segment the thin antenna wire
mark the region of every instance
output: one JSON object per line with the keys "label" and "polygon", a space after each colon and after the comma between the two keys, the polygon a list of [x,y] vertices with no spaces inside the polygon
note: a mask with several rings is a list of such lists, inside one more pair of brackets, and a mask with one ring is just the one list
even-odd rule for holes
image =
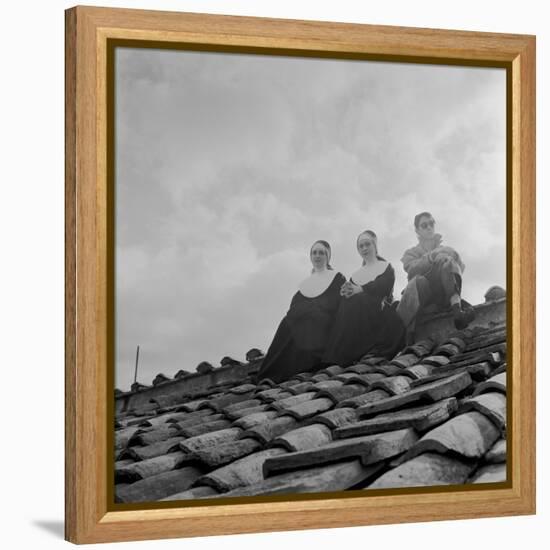
{"label": "thin antenna wire", "polygon": [[139,353],[140,347],[138,344],[136,352],[135,368],[134,383],[135,384],[137,380],[138,365],[139,359]]}

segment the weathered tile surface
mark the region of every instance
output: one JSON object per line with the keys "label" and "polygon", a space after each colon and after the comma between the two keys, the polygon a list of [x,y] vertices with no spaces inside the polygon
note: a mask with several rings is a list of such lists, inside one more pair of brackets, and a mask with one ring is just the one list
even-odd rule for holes
{"label": "weathered tile surface", "polygon": [[461,373],[413,389],[401,395],[391,397],[363,405],[358,408],[358,413],[359,417],[377,414],[383,412],[398,409],[413,404],[423,402],[435,402],[445,398],[453,396],[461,391],[471,385],[471,377],[466,373]]}
{"label": "weathered tile surface", "polygon": [[332,400],[335,405],[342,401],[352,398],[365,393],[368,391],[363,385],[355,384],[343,384],[337,387],[329,388],[320,391],[315,395],[318,397],[327,397]]}
{"label": "weathered tile surface", "polygon": [[232,425],[248,430],[257,425],[263,424],[265,422],[278,416],[278,412],[274,410],[266,410],[259,412],[255,412],[246,416],[244,416],[234,421]]}
{"label": "weathered tile surface", "polygon": [[316,423],[291,430],[283,434],[272,440],[271,446],[281,446],[285,448],[289,451],[299,451],[321,446],[332,440],[332,433],[330,428],[320,423]]}
{"label": "weathered tile surface", "polygon": [[301,373],[282,383],[251,381],[260,366],[244,368],[240,379],[228,380],[218,376],[218,385],[183,392],[164,379],[155,385],[165,393],[115,416],[115,498],[121,502],[142,502],[162,500],[212,499],[232,496],[349,490],[353,489],[498,482],[506,478],[506,330],[503,324],[487,330],[475,325],[436,342],[428,340],[410,345],[391,359],[367,354],[360,363],[344,368],[335,364],[316,372]]}
{"label": "weathered tile surface", "polygon": [[237,489],[219,495],[226,497],[237,497],[261,495],[273,495],[289,493],[310,493],[342,491],[352,487],[376,474],[383,465],[380,463],[366,467],[357,459],[349,459],[334,464],[294,471],[270,477],[258,483]]}
{"label": "weathered tile surface", "polygon": [[505,482],[507,479],[507,471],[506,464],[501,463],[497,464],[491,464],[481,467],[471,478],[470,482],[475,484],[484,483],[494,483]]}
{"label": "weathered tile surface", "polygon": [[181,450],[188,453],[193,453],[199,450],[226,444],[239,438],[243,430],[238,427],[232,427],[210,432],[193,437],[185,439],[179,444]]}
{"label": "weathered tile surface", "polygon": [[286,471],[332,463],[343,459],[354,458],[361,458],[363,464],[370,464],[396,455],[405,451],[415,443],[417,438],[412,429],[407,429],[373,435],[351,438],[332,442],[310,450],[289,453],[283,456],[273,457],[266,460],[264,464],[264,474],[266,478],[270,475]]}
{"label": "weathered tile surface", "polygon": [[428,452],[437,452],[443,454],[450,452],[458,454],[470,459],[477,459],[482,457],[492,446],[499,437],[499,431],[494,424],[481,413],[475,411],[458,415],[425,434],[407,454],[403,460]]}
{"label": "weathered tile surface", "polygon": [[328,410],[333,407],[333,403],[331,399],[327,398],[315,398],[284,409],[280,414],[291,416],[297,420],[301,421]]}
{"label": "weathered tile surface", "polygon": [[298,426],[298,421],[294,417],[285,415],[259,423],[243,432],[242,437],[251,437],[259,441],[264,444],[270,443],[274,438],[291,430]]}
{"label": "weathered tile surface", "polygon": [[350,408],[336,408],[317,415],[305,421],[304,425],[311,423],[321,423],[333,430],[357,421],[356,409]]}
{"label": "weathered tile surface", "polygon": [[431,405],[409,408],[396,412],[378,415],[371,419],[353,423],[349,423],[345,426],[338,428],[334,431],[334,439],[340,439],[362,435],[366,435],[405,428],[412,427],[419,432],[423,432],[445,421],[456,411],[458,406],[455,398],[449,398]]}
{"label": "weathered tile surface", "polygon": [[488,463],[505,463],[507,458],[507,444],[505,439],[499,439],[491,448],[484,457],[484,461]]}
{"label": "weathered tile surface", "polygon": [[207,447],[202,447],[194,450],[193,453],[197,461],[210,468],[216,468],[232,462],[237,459],[241,458],[261,449],[262,445],[257,439],[248,438],[241,438],[243,439],[233,440]]}
{"label": "weathered tile surface", "polygon": [[381,476],[366,488],[367,490],[378,489],[448,485],[461,484],[465,482],[475,466],[470,463],[464,462],[456,458],[446,456],[435,453],[424,453],[400,465]]}
{"label": "weathered tile surface", "polygon": [[483,414],[493,422],[505,437],[506,433],[506,424],[507,420],[506,407],[507,397],[501,393],[491,392],[483,393],[465,400],[460,403],[459,413],[475,410]]}
{"label": "weathered tile surface", "polygon": [[266,459],[286,453],[287,451],[279,447],[275,447],[269,449],[263,450],[236,461],[226,466],[217,469],[199,478],[196,483],[198,485],[208,485],[216,489],[221,492],[229,491],[241,487],[260,482],[264,479],[263,472],[263,464]]}
{"label": "weathered tile surface", "polygon": [[503,372],[492,377],[485,382],[478,385],[474,392],[474,397],[483,393],[494,391],[500,392],[506,394],[506,372]]}
{"label": "weathered tile surface", "polygon": [[192,466],[185,467],[153,476],[122,487],[117,486],[115,490],[115,501],[122,503],[143,502],[160,500],[174,494],[187,490],[195,480],[199,478],[202,472],[199,468]]}
{"label": "weathered tile surface", "polygon": [[141,461],[124,467],[119,470],[115,470],[115,480],[118,482],[133,482],[176,469],[183,464],[186,459],[185,453],[181,452],[175,452],[161,456]]}

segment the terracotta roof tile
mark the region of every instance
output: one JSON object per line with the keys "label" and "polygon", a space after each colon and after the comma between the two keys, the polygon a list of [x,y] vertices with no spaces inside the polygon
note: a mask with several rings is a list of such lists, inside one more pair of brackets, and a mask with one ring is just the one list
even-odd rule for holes
{"label": "terracotta roof tile", "polygon": [[434,343],[432,340],[424,339],[406,347],[403,352],[397,355],[404,355],[409,353],[413,353],[419,358],[429,355],[434,348]]}
{"label": "terracotta roof tile", "polygon": [[176,424],[165,424],[154,428],[141,428],[135,432],[128,442],[128,446],[140,445],[144,446],[163,441],[175,436],[179,431]]}
{"label": "terracotta roof tile", "polygon": [[308,467],[332,463],[343,459],[360,458],[364,465],[372,464],[393,456],[400,454],[408,449],[416,442],[417,438],[413,430],[409,429],[400,430],[367,436],[356,437],[332,442],[312,449],[290,453],[280,456],[268,458],[263,465],[264,477],[268,477],[273,474]]}
{"label": "terracotta roof tile", "polygon": [[446,343],[437,347],[434,351],[434,355],[442,355],[446,356],[450,358],[460,353],[460,348],[456,344],[450,343]]}
{"label": "terracotta roof tile", "polygon": [[451,364],[444,367],[434,367],[432,374],[423,378],[420,378],[411,382],[411,387],[415,387],[446,378],[452,374],[458,374],[466,371],[474,381],[482,381],[488,378],[491,372],[491,366],[486,362],[456,368]]}
{"label": "terracotta roof tile", "polygon": [[505,356],[498,351],[494,352],[487,352],[481,351],[473,353],[470,357],[459,360],[458,359],[452,363],[455,367],[464,366],[476,363],[484,362],[488,362],[492,365],[497,366],[504,360]]}
{"label": "terracotta roof tile", "polygon": [[449,357],[448,357],[444,355],[430,355],[432,356],[425,357],[422,359],[422,363],[425,364],[432,365],[436,367],[440,367],[448,364],[450,361]]}
{"label": "terracotta roof tile", "polygon": [[484,461],[488,463],[505,463],[507,458],[507,446],[506,439],[499,439],[487,453],[484,458]]}
{"label": "terracotta roof tile", "polygon": [[224,415],[220,413],[212,414],[212,410],[202,410],[201,413],[206,413],[196,417],[196,413],[186,413],[187,417],[177,422],[173,422],[181,431],[187,428],[212,422],[218,420],[224,419]]}
{"label": "terracotta roof tile", "polygon": [[332,430],[349,424],[357,421],[356,409],[351,408],[336,408],[319,414],[304,422],[304,426],[313,423],[320,423],[325,425]]}
{"label": "terracotta roof tile", "polygon": [[466,399],[460,403],[459,414],[470,411],[477,411],[483,414],[494,423],[504,437],[506,436],[506,422],[507,418],[506,411],[506,396],[500,393],[493,392],[485,393]]}
{"label": "terracotta roof tile", "polygon": [[[350,373],[361,374],[365,374],[375,372],[377,372],[377,365],[369,365],[361,363],[358,363],[341,370],[341,372],[334,374],[335,377],[340,374]],[[346,380],[350,377],[346,377],[342,380]]]}
{"label": "terracotta roof tile", "polygon": [[340,387],[344,384],[342,381],[334,379],[330,379],[330,380],[321,381],[314,384],[314,387],[319,390],[321,390]]}
{"label": "terracotta roof tile", "polygon": [[394,365],[401,368],[406,368],[411,366],[417,363],[419,359],[417,355],[411,352],[411,353],[406,354],[398,356],[393,359],[390,364]]}
{"label": "terracotta roof tile", "polygon": [[486,392],[497,391],[506,394],[506,372],[495,375],[486,381],[482,383],[476,388],[474,392],[474,396],[476,396]]}
{"label": "terracotta roof tile", "polygon": [[274,418],[255,425],[249,428],[243,433],[243,437],[251,437],[258,440],[263,444],[267,444],[280,435],[285,433],[290,430],[298,427],[299,424],[295,417],[285,415]]}
{"label": "terracotta roof tile", "polygon": [[231,421],[222,417],[219,418],[219,419],[211,421],[207,421],[207,419],[199,423],[192,426],[182,428],[181,433],[188,438],[195,437],[227,428],[231,427]]}
{"label": "terracotta roof tile", "polygon": [[344,400],[338,403],[337,407],[351,407],[355,408],[359,407],[379,401],[390,397],[390,394],[384,390],[376,389],[377,390],[367,391],[364,393]]}
{"label": "terracotta roof tile", "polygon": [[261,391],[255,394],[255,397],[260,399],[263,402],[270,402],[290,396],[294,394],[287,391],[285,391],[279,388],[273,388]]}
{"label": "terracotta roof tile", "polygon": [[191,401],[184,403],[179,407],[183,411],[192,412],[197,411],[202,404],[208,402],[208,400],[206,399],[196,399],[198,400]]}
{"label": "terracotta roof tile", "polygon": [[299,404],[313,399],[317,392],[316,391],[312,391],[290,396],[283,399],[271,402],[268,406],[271,409],[279,411],[282,411]]}
{"label": "terracotta roof tile", "polygon": [[230,463],[238,459],[251,454],[256,451],[260,450],[262,446],[260,442],[249,437],[241,439],[233,440],[224,443],[220,443],[207,447],[198,447],[193,453],[197,460],[204,465],[210,468],[216,468]]}
{"label": "terracotta roof tile", "polygon": [[330,428],[323,424],[319,423],[316,423],[291,430],[275,438],[271,443],[272,446],[281,446],[289,451],[299,451],[321,446],[332,440],[332,433]]}
{"label": "terracotta roof tile", "polygon": [[140,422],[139,427],[153,427],[168,423],[168,420],[174,416],[170,413],[166,413],[147,418],[147,419]]}
{"label": "terracotta roof tile", "polygon": [[332,365],[318,372],[322,373],[324,373],[323,372],[328,374],[332,377],[338,374],[340,374],[345,371],[344,370],[341,366],[337,365]]}
{"label": "terracotta roof tile", "polygon": [[452,344],[456,346],[459,350],[459,352],[463,351],[466,347],[466,342],[461,338],[457,336],[453,336],[455,337],[450,337],[446,339],[445,343],[448,344]]}
{"label": "terracotta roof tile", "polygon": [[225,444],[236,440],[242,434],[242,429],[238,427],[232,427],[206,433],[185,439],[179,443],[180,449],[189,454],[193,453],[199,450]]}
{"label": "terracotta roof tile", "polygon": [[312,378],[313,374],[314,373],[308,372],[304,372],[296,375],[293,377],[297,380],[304,381],[306,381]]}
{"label": "terracotta roof tile", "polygon": [[492,374],[495,375],[503,373],[505,373],[507,369],[507,363],[505,362],[495,368]]}
{"label": "terracotta roof tile", "polygon": [[259,406],[263,404],[260,399],[250,399],[242,401],[224,407],[221,411],[224,415],[230,413],[245,409]]}
{"label": "terracotta roof tile", "polygon": [[320,413],[328,410],[333,407],[332,399],[320,397],[322,398],[311,399],[284,409],[280,414],[283,415],[287,415],[291,416],[297,420],[300,421]]}
{"label": "terracotta roof tile", "polygon": [[150,389],[142,389],[122,407],[118,406],[129,394],[116,395],[118,413],[115,419],[115,497],[119,502],[200,499],[234,496],[361,489],[501,481],[506,477],[506,325],[500,324],[488,329],[473,324],[472,328],[412,344],[390,360],[369,354],[347,369],[335,364],[316,372],[303,372],[279,384],[266,380],[258,384],[250,382],[261,361],[223,367],[205,375],[191,374],[189,378],[216,381],[216,385],[196,384],[183,387],[181,380],[163,380]]}
{"label": "terracotta roof tile", "polygon": [[269,404],[265,403],[258,406],[242,409],[235,410],[230,412],[225,412],[226,417],[232,420],[236,420],[250,415],[268,410]]}
{"label": "terracotta roof tile", "polygon": [[248,393],[256,390],[256,386],[253,384],[240,384],[233,387],[229,390],[230,393],[234,393],[239,394]]}
{"label": "terracotta roof tile", "polygon": [[137,462],[123,467],[115,471],[115,483],[133,482],[160,474],[177,468],[186,461],[185,453],[179,451]]}
{"label": "terracotta roof tile", "polygon": [[315,383],[316,383],[328,380],[328,379],[332,376],[326,373],[318,372],[316,374],[312,376],[310,380]]}
{"label": "terracotta roof tile", "polygon": [[183,440],[183,436],[178,436],[169,438],[166,440],[149,445],[140,447],[140,446],[129,447],[127,451],[128,455],[136,461],[141,461],[160,456],[179,450],[179,442]]}
{"label": "terracotta roof tile", "polygon": [[383,364],[375,366],[372,372],[382,374],[386,376],[404,375],[408,375],[407,370],[400,367],[396,365],[390,364]]}
{"label": "terracotta roof tile", "polygon": [[381,462],[371,466],[363,466],[359,460],[353,459],[339,462],[335,464],[321,466],[294,471],[270,477],[257,483],[236,489],[218,496],[231,497],[237,497],[261,495],[270,495],[290,493],[307,493],[341,491],[351,488],[367,480],[378,472],[382,466]]}
{"label": "terracotta roof tile", "polygon": [[468,482],[476,484],[483,483],[488,483],[505,482],[507,478],[507,469],[505,464],[490,464],[479,468]]}
{"label": "terracotta roof tile", "polygon": [[125,448],[128,444],[133,435],[138,431],[138,427],[132,427],[128,428],[124,428],[120,430],[115,431],[115,436],[114,434],[115,442],[115,449],[118,450]]}
{"label": "terracotta roof tile", "polygon": [[311,381],[305,381],[287,388],[287,392],[292,395],[296,395],[316,390],[315,383]]}
{"label": "terracotta roof tile", "polygon": [[346,384],[335,387],[329,388],[319,391],[316,395],[319,397],[326,397],[332,400],[335,405],[343,401],[365,393],[369,390],[364,385],[358,384]]}
{"label": "terracotta roof tile", "polygon": [[166,423],[181,422],[185,422],[189,421],[193,419],[199,419],[211,414],[211,411],[206,410],[202,410],[193,413],[185,412],[171,412],[167,417]]}
{"label": "terracotta roof tile", "polygon": [[244,416],[234,421],[232,425],[248,430],[255,426],[263,423],[278,416],[278,412],[274,410],[264,410],[266,411],[257,412]]}
{"label": "terracotta roof tile", "polygon": [[403,460],[409,459],[426,452],[436,452],[443,454],[451,452],[462,456],[468,459],[479,459],[488,451],[499,437],[499,431],[492,422],[482,414],[475,411],[457,415],[449,420],[425,434],[411,450],[405,456]]}
{"label": "terracotta roof tile", "polygon": [[372,389],[382,389],[386,391],[391,395],[400,395],[407,392],[410,388],[411,384],[410,378],[403,376],[394,376],[390,377],[386,377],[377,381],[372,384]]}
{"label": "terracotta roof tile", "polygon": [[135,426],[139,427],[142,424],[146,426],[147,424],[146,425],[147,420],[151,419],[156,417],[156,413],[154,414],[146,414],[140,415],[136,417],[127,418],[125,423],[126,427],[130,427]]}
{"label": "terracotta roof tile", "polygon": [[442,455],[435,453],[425,453],[408,461],[385,473],[366,488],[369,489],[378,489],[448,485],[461,484],[465,482],[474,468],[472,463],[462,461],[457,458]]}
{"label": "terracotta roof tile", "polygon": [[335,378],[342,381],[347,384],[359,384],[364,385],[366,388],[370,388],[374,383],[387,377],[383,374],[377,373],[357,374],[345,373],[347,374],[340,375]]}
{"label": "terracotta roof tile", "polygon": [[199,478],[195,483],[197,485],[206,485],[214,488],[220,492],[226,492],[241,487],[260,482],[264,479],[263,472],[263,466],[264,462],[267,458],[285,454],[287,451],[279,447],[272,448],[259,451],[248,456],[237,460],[230,464],[217,469]]}
{"label": "terracotta roof tile", "polygon": [[192,466],[188,466],[179,469],[155,475],[124,486],[118,485],[115,488],[115,502],[124,503],[154,501],[160,500],[170,495],[181,492],[189,488],[194,481],[203,473],[199,468]]}
{"label": "terracotta roof tile", "polygon": [[458,405],[455,398],[451,397],[430,405],[405,409],[400,411],[378,415],[372,419],[351,423],[343,427],[336,429],[334,433],[334,438],[339,439],[361,435],[367,435],[410,427],[414,428],[418,432],[423,432],[443,422],[456,412]]}
{"label": "terracotta roof tile", "polygon": [[419,379],[426,378],[432,375],[432,373],[436,370],[436,366],[420,363],[407,368],[403,372],[403,376],[406,373],[411,374],[413,378]]}
{"label": "terracotta roof tile", "polygon": [[250,400],[253,396],[253,391],[249,390],[248,392],[244,393],[230,393],[228,392],[214,399],[209,399],[204,403],[199,406],[199,409],[209,408],[216,412],[219,412],[230,405],[236,404],[241,402]]}
{"label": "terracotta roof tile", "polygon": [[471,385],[471,377],[466,373],[460,373],[413,389],[401,395],[388,397],[372,403],[365,404],[358,408],[358,415],[362,417],[388,411],[399,409],[412,404],[424,402],[435,402],[448,397],[454,396],[464,389]]}
{"label": "terracotta roof tile", "polygon": [[119,470],[126,466],[127,466],[134,463],[136,461],[130,458],[125,459],[116,460],[114,465],[115,469],[115,470]]}

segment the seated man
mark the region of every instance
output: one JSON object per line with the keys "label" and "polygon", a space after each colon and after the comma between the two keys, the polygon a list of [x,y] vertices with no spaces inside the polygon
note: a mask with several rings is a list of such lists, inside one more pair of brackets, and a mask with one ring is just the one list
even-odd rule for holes
{"label": "seated man", "polygon": [[462,274],[465,267],[458,253],[453,248],[441,245],[442,239],[441,235],[435,232],[435,221],[429,212],[423,212],[415,216],[414,222],[419,244],[405,251],[402,260],[404,268],[408,275],[409,282],[404,291],[397,310],[410,336],[414,331],[415,320],[419,310],[431,304],[435,305],[438,310],[444,310],[450,307],[453,313],[455,327],[460,330],[466,327],[474,318],[474,310],[470,307],[463,309],[460,295],[462,283]]}

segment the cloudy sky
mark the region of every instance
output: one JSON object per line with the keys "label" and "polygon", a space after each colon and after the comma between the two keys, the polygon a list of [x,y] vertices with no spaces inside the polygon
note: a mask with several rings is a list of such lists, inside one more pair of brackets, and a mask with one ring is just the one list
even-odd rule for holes
{"label": "cloudy sky", "polygon": [[446,244],[458,249],[466,265],[462,296],[473,304],[482,302],[484,292],[493,284],[505,285],[505,72],[501,69],[471,68],[140,49],[117,49],[116,64],[116,386],[126,390],[132,382],[136,345],[140,345],[139,381],[148,384],[159,371],[171,376],[181,368],[193,371],[202,359],[217,365],[225,354],[241,360],[252,346],[266,350],[299,282],[310,273],[309,248],[316,239],[327,239],[333,247],[332,265],[348,277],[361,263],[355,247],[356,235],[368,227],[379,235],[379,252],[396,267],[396,298],[407,281],[400,260],[404,250],[417,243],[412,220],[418,211],[431,210]]}

